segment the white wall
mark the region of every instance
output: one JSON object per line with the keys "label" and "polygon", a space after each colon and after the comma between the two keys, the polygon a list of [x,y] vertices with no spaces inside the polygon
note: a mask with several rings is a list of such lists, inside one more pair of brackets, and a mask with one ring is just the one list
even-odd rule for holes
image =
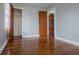
{"label": "white wall", "polygon": [[52,4],[52,6],[48,9],[52,8],[56,8],[56,16],[55,20],[56,24],[55,22],[56,30],[56,37],[63,38],[63,41],[65,39],[69,41],[79,42],[79,4],[71,4],[73,3],[69,4],[64,3],[62,4]]}
{"label": "white wall", "polygon": [[1,4],[0,2],[0,48],[6,40],[6,30],[4,28],[4,20],[5,22],[4,17],[4,4]]}
{"label": "white wall", "polygon": [[24,8],[23,9],[22,13],[23,11],[23,15],[22,19],[23,17],[22,24],[22,36],[25,36],[23,37],[28,36],[38,36],[39,34],[39,19],[38,14],[39,10],[47,10],[44,8],[42,8],[34,6],[28,6],[24,4],[14,4],[14,7]]}
{"label": "white wall", "polygon": [[18,15],[14,15],[14,36],[17,36],[22,35],[22,15],[20,15],[16,14]]}
{"label": "white wall", "polygon": [[5,15],[4,4],[2,3],[0,3],[0,53],[1,53],[5,45],[4,44],[6,43],[7,37],[7,33],[4,25],[5,23]]}

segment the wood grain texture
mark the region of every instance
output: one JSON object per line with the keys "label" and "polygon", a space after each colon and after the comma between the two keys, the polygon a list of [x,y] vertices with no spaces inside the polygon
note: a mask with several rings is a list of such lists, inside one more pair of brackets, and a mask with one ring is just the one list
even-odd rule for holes
{"label": "wood grain texture", "polygon": [[39,11],[39,31],[40,37],[47,37],[47,12],[45,11]]}
{"label": "wood grain texture", "polygon": [[9,28],[10,26],[9,32],[9,36],[8,34],[9,38],[8,37],[9,41],[13,40],[14,32],[13,28],[14,30],[14,25],[13,27],[14,23],[14,8],[12,4],[10,4],[10,21]]}
{"label": "wood grain texture", "polygon": [[39,37],[35,38],[37,37],[33,38],[35,37],[31,38],[23,38],[23,39],[19,37],[15,38],[14,39],[14,40],[9,42],[3,52],[2,55],[79,55],[79,47],[65,42],[58,40],[57,40],[52,37]]}
{"label": "wood grain texture", "polygon": [[50,14],[52,15],[49,15],[49,35],[55,36],[54,35],[54,14]]}

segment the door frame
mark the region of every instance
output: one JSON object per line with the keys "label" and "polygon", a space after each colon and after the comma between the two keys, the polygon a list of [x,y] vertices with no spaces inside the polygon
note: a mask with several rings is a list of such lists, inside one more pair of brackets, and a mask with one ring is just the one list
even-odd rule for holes
{"label": "door frame", "polygon": [[54,15],[54,38],[56,38],[56,25],[55,27],[56,23],[56,20],[55,22],[56,18],[56,10],[57,9],[54,8],[50,9],[47,13],[47,34],[49,37],[49,13],[55,14]]}
{"label": "door frame", "polygon": [[10,14],[9,27],[10,27],[9,30],[9,39],[7,40],[12,41],[13,39],[14,29],[13,28],[14,16],[14,8],[12,4],[13,3],[9,3],[10,7]]}
{"label": "door frame", "polygon": [[23,13],[24,9],[19,7],[14,7],[14,10],[16,8],[17,9],[21,9],[22,11],[22,34],[21,32],[22,35],[22,39],[23,37]]}

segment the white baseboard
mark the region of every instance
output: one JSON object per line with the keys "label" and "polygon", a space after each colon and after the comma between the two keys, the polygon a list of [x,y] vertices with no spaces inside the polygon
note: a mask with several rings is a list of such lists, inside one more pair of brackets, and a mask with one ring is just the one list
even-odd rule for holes
{"label": "white baseboard", "polygon": [[8,40],[6,40],[0,49],[0,55],[2,53],[5,47],[8,42]]}
{"label": "white baseboard", "polygon": [[22,36],[22,38],[26,38],[33,37],[39,37],[39,35],[31,35],[29,36]]}
{"label": "white baseboard", "polygon": [[77,42],[70,40],[59,37],[56,37],[57,40],[61,40],[68,43],[78,46],[79,46],[79,42]]}

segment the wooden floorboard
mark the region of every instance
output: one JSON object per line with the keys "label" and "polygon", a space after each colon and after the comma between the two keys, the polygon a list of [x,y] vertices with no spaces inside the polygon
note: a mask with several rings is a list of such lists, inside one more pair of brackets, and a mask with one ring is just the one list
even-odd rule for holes
{"label": "wooden floorboard", "polygon": [[23,39],[18,37],[16,38],[14,38],[14,40],[8,43],[2,54],[3,55],[79,55],[79,47],[65,42],[58,40],[55,39],[51,37],[45,38],[47,37],[37,37],[33,38],[35,37],[31,38],[23,38]]}

